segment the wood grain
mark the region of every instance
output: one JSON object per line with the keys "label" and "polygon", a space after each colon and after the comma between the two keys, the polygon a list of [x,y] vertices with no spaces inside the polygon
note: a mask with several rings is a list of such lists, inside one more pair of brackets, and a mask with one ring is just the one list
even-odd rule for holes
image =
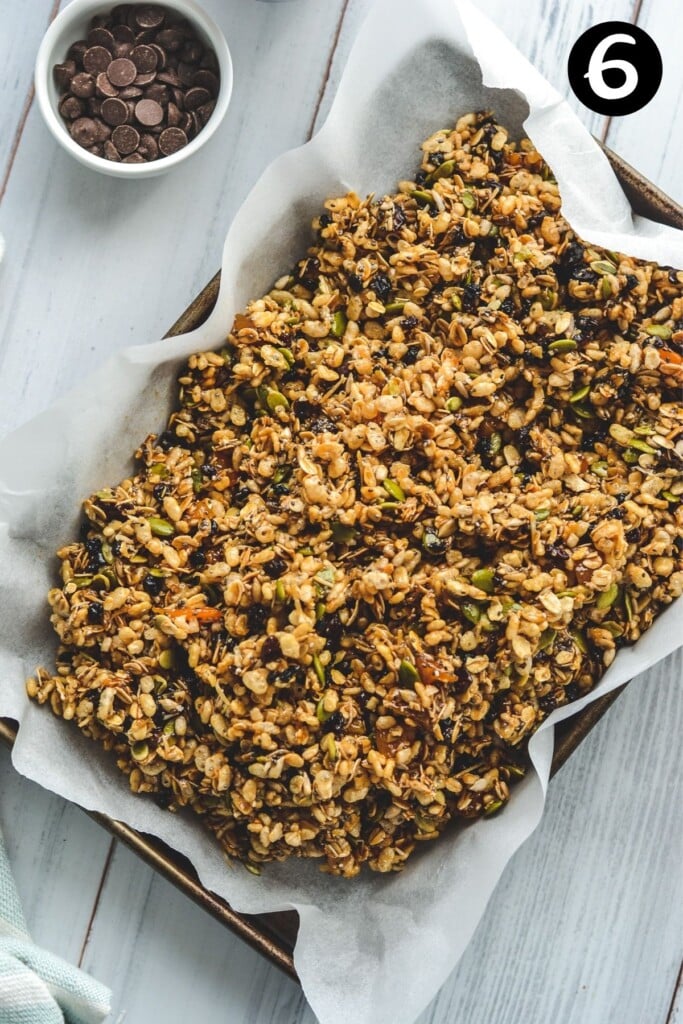
{"label": "wood grain", "polygon": [[[300,142],[325,116],[356,32],[372,0],[308,0],[272,5],[249,0],[202,0],[226,32],[236,64],[236,89],[231,111],[216,139],[188,167],[154,183],[120,183],[87,174],[54,146],[33,108],[27,119],[1,211],[9,251],[0,276],[0,435],[27,419],[119,346],[156,338],[216,269],[227,223],[258,174],[276,153]],[[680,825],[681,782],[672,757],[682,727],[679,683],[682,666],[679,655],[629,689],[553,783],[545,819],[508,868],[468,952],[420,1023],[524,1024],[665,1024],[681,1018],[680,995],[672,1000],[683,947],[680,925],[670,909],[681,905],[683,838]],[[10,773],[6,753],[0,751],[0,813],[31,927],[40,941],[83,965],[116,988],[113,1021],[126,1010],[126,1024],[162,1020],[170,1024],[218,1016],[236,1024],[313,1024],[299,989],[123,849],[116,848],[96,904],[109,839],[79,812]],[[679,199],[681,134],[673,115],[683,82],[676,49],[683,27],[678,9],[644,0],[638,20],[658,41],[666,63],[663,92],[644,113],[610,123],[608,143]],[[633,19],[638,8],[631,0],[527,0],[523,9],[504,0],[476,0],[564,95],[566,54],[581,31],[598,20]],[[52,5],[46,0],[31,0],[30,19],[13,4],[0,45],[0,167],[6,166],[8,129],[30,82],[33,54]],[[577,113],[598,134],[607,125],[580,108]]]}

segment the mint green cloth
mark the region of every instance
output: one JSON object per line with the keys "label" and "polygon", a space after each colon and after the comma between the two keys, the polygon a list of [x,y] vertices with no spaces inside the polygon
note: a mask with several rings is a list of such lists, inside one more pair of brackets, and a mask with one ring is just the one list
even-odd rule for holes
{"label": "mint green cloth", "polygon": [[0,831],[0,1024],[98,1024],[108,1015],[110,1006],[110,993],[108,989],[65,961],[35,945],[29,935]]}

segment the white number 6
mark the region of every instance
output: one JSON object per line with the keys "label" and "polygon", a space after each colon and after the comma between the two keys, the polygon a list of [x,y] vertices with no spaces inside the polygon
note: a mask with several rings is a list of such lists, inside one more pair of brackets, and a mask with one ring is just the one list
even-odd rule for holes
{"label": "white number 6", "polygon": [[[592,54],[587,71],[584,76],[588,80],[592,90],[599,98],[607,100],[616,100],[624,98],[632,94],[637,87],[639,78],[637,68],[627,61],[620,59],[605,60],[607,50],[615,43],[627,43],[636,46],[636,40],[631,36],[624,33],[616,33],[606,37],[596,47]],[[625,76],[625,80],[622,85],[614,87],[608,85],[604,78],[604,71],[613,69],[622,71]]]}

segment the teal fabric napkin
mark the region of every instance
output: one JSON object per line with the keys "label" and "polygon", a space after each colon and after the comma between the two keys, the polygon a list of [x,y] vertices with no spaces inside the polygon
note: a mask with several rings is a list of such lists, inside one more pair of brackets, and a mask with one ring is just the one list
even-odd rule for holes
{"label": "teal fabric napkin", "polygon": [[98,1024],[108,1015],[110,1007],[110,993],[108,989],[62,959],[36,946],[29,935],[0,831],[0,1024]]}

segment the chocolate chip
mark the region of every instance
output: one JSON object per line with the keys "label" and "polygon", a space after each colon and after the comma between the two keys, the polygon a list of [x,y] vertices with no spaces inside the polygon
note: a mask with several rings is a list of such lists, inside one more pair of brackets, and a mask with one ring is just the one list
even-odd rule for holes
{"label": "chocolate chip", "polygon": [[87,36],[87,41],[90,47],[101,46],[112,52],[115,40],[114,36],[111,31],[104,27],[95,27],[90,30]]}
{"label": "chocolate chip", "polygon": [[68,89],[73,78],[76,73],[76,64],[73,59],[69,59],[62,64],[55,65],[53,69],[53,75],[55,83],[59,91],[63,92]]}
{"label": "chocolate chip", "polygon": [[101,157],[103,156],[103,146],[99,142],[90,147],[86,147],[88,152],[96,156]]}
{"label": "chocolate chip", "polygon": [[135,85],[130,85],[117,92],[120,99],[127,100],[136,100],[142,97],[145,91],[139,86]]}
{"label": "chocolate chip", "polygon": [[182,61],[192,64],[197,64],[203,56],[204,52],[204,48],[201,43],[194,39],[189,39],[184,42],[180,52],[180,57]]}
{"label": "chocolate chip", "polygon": [[114,127],[122,125],[128,120],[129,112],[126,102],[119,98],[108,98],[102,103],[101,112],[102,117],[106,123]]}
{"label": "chocolate chip", "polygon": [[192,111],[211,100],[211,95],[208,90],[202,87],[197,86],[189,89],[185,95],[185,109]]}
{"label": "chocolate chip", "polygon": [[121,162],[121,157],[118,151],[112,142],[109,140],[104,143],[103,152],[105,159],[115,162]]}
{"label": "chocolate chip", "polygon": [[134,42],[134,34],[131,28],[125,24],[120,24],[115,26],[110,30],[115,41],[119,43],[127,43],[132,45]]}
{"label": "chocolate chip", "polygon": [[113,49],[113,56],[115,59],[129,57],[130,53],[133,48],[133,42],[115,42]]}
{"label": "chocolate chip", "polygon": [[93,97],[86,101],[86,106],[87,114],[95,118],[99,118],[101,115],[101,100]]}
{"label": "chocolate chip", "polygon": [[146,127],[156,126],[162,122],[164,114],[163,109],[160,104],[153,100],[147,99],[142,99],[135,105],[135,116],[139,123]]}
{"label": "chocolate chip", "polygon": [[72,95],[66,95],[61,101],[58,109],[62,117],[68,120],[74,120],[82,115],[84,108],[82,102]]}
{"label": "chocolate chip", "polygon": [[168,87],[156,81],[143,90],[144,98],[155,101],[163,107],[167,106],[168,100]]}
{"label": "chocolate chip", "polygon": [[215,101],[212,100],[198,108],[197,113],[201,121],[203,127],[206,125],[215,108]]}
{"label": "chocolate chip", "polygon": [[110,82],[106,72],[102,72],[97,75],[96,82],[96,90],[97,94],[104,98],[115,97],[118,95],[118,89]]}
{"label": "chocolate chip", "polygon": [[119,153],[124,156],[131,154],[136,150],[140,140],[140,136],[137,130],[130,125],[120,125],[113,130],[112,135],[112,141]]}
{"label": "chocolate chip", "polygon": [[167,122],[169,127],[179,127],[181,122],[181,112],[175,103],[169,101],[167,111]]}
{"label": "chocolate chip", "polygon": [[96,75],[102,72],[107,71],[112,61],[112,53],[104,47],[100,46],[94,46],[87,49],[83,55],[82,60],[84,70],[91,74]]}
{"label": "chocolate chip", "polygon": [[182,129],[175,127],[164,129],[159,136],[159,150],[164,156],[168,156],[182,149],[188,142],[188,138],[186,134]]}
{"label": "chocolate chip", "polygon": [[97,140],[97,125],[93,119],[84,117],[80,117],[73,121],[71,128],[71,134],[73,139],[81,146],[87,148],[93,145]]}
{"label": "chocolate chip", "polygon": [[96,142],[101,143],[108,140],[111,134],[111,127],[104,122],[98,115],[93,118],[96,126]]}
{"label": "chocolate chip", "polygon": [[69,49],[67,57],[75,61],[78,66],[82,65],[84,56],[88,48],[87,42],[81,40],[73,43]]}
{"label": "chocolate chip", "polygon": [[183,34],[178,28],[169,28],[161,30],[157,37],[158,44],[169,53],[173,53],[179,50],[183,44],[184,40]]}
{"label": "chocolate chip", "polygon": [[146,74],[156,71],[158,62],[158,56],[155,50],[151,46],[145,45],[137,45],[130,51],[130,58],[135,65],[139,74]]}
{"label": "chocolate chip", "polygon": [[122,163],[133,163],[137,164],[146,162],[143,156],[136,152],[134,152],[123,158]]}
{"label": "chocolate chip", "polygon": [[135,64],[129,58],[118,58],[111,61],[106,69],[107,74],[111,83],[116,86],[121,87],[125,87],[131,85],[134,81],[137,75],[137,70]]}
{"label": "chocolate chip", "polygon": [[165,18],[165,11],[161,6],[155,5],[142,5],[134,8],[134,15],[137,26],[142,29],[156,29],[163,25]]}
{"label": "chocolate chip", "polygon": [[157,77],[158,81],[176,88],[180,88],[182,84],[177,74],[172,70],[169,69],[158,72]]}
{"label": "chocolate chip", "polygon": [[89,99],[95,95],[95,80],[93,76],[85,72],[75,74],[71,81],[71,92],[77,97],[83,99]]}
{"label": "chocolate chip", "polygon": [[159,155],[159,149],[157,141],[153,135],[148,133],[143,133],[140,137],[140,141],[137,152],[147,161],[152,161],[157,159]]}
{"label": "chocolate chip", "polygon": [[167,59],[165,51],[159,46],[155,43],[150,43],[149,45],[151,49],[153,49],[157,56],[157,63],[156,68],[158,71],[163,69],[166,65],[166,61]]}
{"label": "chocolate chip", "polygon": [[206,89],[212,97],[216,97],[218,93],[219,85],[218,79],[214,73],[206,69],[200,69],[195,72],[192,84]]}
{"label": "chocolate chip", "polygon": [[156,78],[156,72],[152,71],[147,73],[139,73],[136,77],[134,84],[139,87],[143,88],[148,85],[153,83]]}
{"label": "chocolate chip", "polygon": [[177,72],[178,77],[183,85],[190,88],[193,84],[194,78],[196,71],[195,67],[192,65],[181,61],[178,65]]}

